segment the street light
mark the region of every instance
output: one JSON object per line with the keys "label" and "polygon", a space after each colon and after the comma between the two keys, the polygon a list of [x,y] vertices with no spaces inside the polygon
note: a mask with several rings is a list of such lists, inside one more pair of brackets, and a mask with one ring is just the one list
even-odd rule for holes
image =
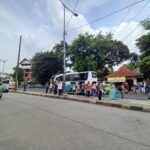
{"label": "street light", "polygon": [[65,22],[66,24],[65,19],[65,9],[69,10],[72,14],[76,17],[79,15],[73,11],[65,5],[62,1],[62,0],[59,1],[62,3],[62,4],[64,8],[64,29],[63,36],[63,40],[64,46],[63,44],[64,50],[64,59],[63,57],[64,63],[64,85],[65,83],[65,77],[66,65],[65,61],[66,55],[66,45],[65,40],[66,42],[65,38],[66,34],[66,31]]}
{"label": "street light", "polygon": [[2,80],[1,81],[3,85],[3,81],[4,71],[6,61],[7,61],[9,60],[4,60],[0,59],[0,62],[4,63],[3,64],[2,71],[2,75],[1,73],[2,77]]}

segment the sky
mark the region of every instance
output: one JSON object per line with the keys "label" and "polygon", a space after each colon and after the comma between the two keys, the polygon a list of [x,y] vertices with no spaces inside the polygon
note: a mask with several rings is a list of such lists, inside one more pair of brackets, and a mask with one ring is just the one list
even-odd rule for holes
{"label": "sky", "polygon": [[[20,61],[24,58],[32,58],[36,52],[43,51],[51,50],[54,45],[63,39],[63,6],[59,0],[0,0],[0,59],[8,60],[5,64],[5,72],[10,73],[12,72],[12,68],[17,65],[17,57],[19,42],[19,38],[22,34],[22,41]],[[78,17],[73,16],[70,12],[66,10],[66,30],[68,31],[66,37],[66,42],[71,43],[79,34],[83,34],[87,32],[91,34],[97,34],[101,31],[104,35],[109,32],[113,33],[113,38],[121,41],[128,46],[131,52],[139,53],[139,51],[135,44],[136,39],[146,33],[144,29],[138,23],[150,16],[150,0],[143,0],[142,2],[130,7],[111,16],[101,20],[78,29],[68,32],[72,29],[81,26],[106,15],[110,13],[120,9],[130,4],[140,0],[78,0],[78,1],[75,12],[78,12]],[[73,10],[77,1],[77,0],[63,0],[67,7]],[[0,73],[2,69],[2,64],[0,61]],[[68,26],[71,15],[72,17],[70,22]]]}

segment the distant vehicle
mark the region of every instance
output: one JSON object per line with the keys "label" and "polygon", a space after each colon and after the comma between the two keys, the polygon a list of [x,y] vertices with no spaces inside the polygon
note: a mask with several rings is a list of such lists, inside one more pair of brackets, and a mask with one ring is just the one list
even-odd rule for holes
{"label": "distant vehicle", "polygon": [[[80,84],[82,83],[87,84],[88,82],[88,81],[92,84],[93,82],[97,82],[97,79],[96,72],[92,71],[87,71],[83,72],[77,72],[69,73],[65,73],[65,92],[68,93],[72,93],[73,91],[73,87],[75,84],[77,88],[76,90],[78,94],[80,91]],[[64,79],[64,74],[58,74],[60,75],[52,76],[52,77],[50,81],[50,82],[59,81],[63,81]]]}
{"label": "distant vehicle", "polygon": [[12,79],[10,79],[9,84],[9,90],[14,90],[15,88],[15,81]]}
{"label": "distant vehicle", "polygon": [[9,86],[5,84],[3,86],[3,93],[8,93],[9,91]]}

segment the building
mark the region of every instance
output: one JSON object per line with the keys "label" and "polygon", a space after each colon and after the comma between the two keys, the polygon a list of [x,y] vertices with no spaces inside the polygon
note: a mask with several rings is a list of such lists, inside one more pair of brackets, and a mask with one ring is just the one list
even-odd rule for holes
{"label": "building", "polygon": [[20,67],[23,69],[24,73],[24,81],[30,82],[32,79],[32,73],[31,69],[32,65],[31,60],[24,58],[20,63]]}
{"label": "building", "polygon": [[128,67],[122,66],[124,67],[119,68],[119,70],[107,76],[107,81],[110,82],[118,83],[122,83],[129,82],[127,83],[131,86],[137,85],[137,83],[142,81],[143,79],[142,75],[130,70],[131,69],[126,68]]}

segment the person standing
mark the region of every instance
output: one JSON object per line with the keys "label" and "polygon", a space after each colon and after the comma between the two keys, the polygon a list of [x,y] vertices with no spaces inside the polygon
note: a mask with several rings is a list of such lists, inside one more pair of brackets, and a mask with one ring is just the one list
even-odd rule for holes
{"label": "person standing", "polygon": [[28,83],[24,82],[23,87],[23,92],[26,92],[27,84]]}
{"label": "person standing", "polygon": [[83,81],[82,86],[82,95],[85,95],[86,91],[85,87],[85,83]]}
{"label": "person standing", "polygon": [[45,93],[48,93],[49,85],[47,81],[45,88],[46,88]]}
{"label": "person standing", "polygon": [[95,96],[96,94],[96,83],[94,83],[96,82],[92,83],[92,96]]}
{"label": "person standing", "polygon": [[58,89],[57,81],[55,81],[54,84],[54,95],[58,94],[57,93],[57,87]]}
{"label": "person standing", "polygon": [[59,81],[58,85],[59,97],[62,93],[63,85],[61,81]]}
{"label": "person standing", "polygon": [[88,83],[86,87],[87,95],[89,98],[91,91],[92,87],[89,81],[88,82]]}
{"label": "person standing", "polygon": [[124,86],[126,94],[127,93],[129,92],[129,86],[127,82],[126,82]]}
{"label": "person standing", "polygon": [[74,96],[76,93],[76,84],[77,83],[73,84],[72,88]]}
{"label": "person standing", "polygon": [[113,100],[114,98],[115,100],[115,95],[116,89],[114,84],[112,82],[110,86],[109,99]]}
{"label": "person standing", "polygon": [[50,89],[49,93],[51,94],[53,90],[53,85],[54,84],[50,83],[49,88]]}
{"label": "person standing", "polygon": [[103,86],[100,80],[97,86],[98,99],[101,100],[102,96],[102,92]]}
{"label": "person standing", "polygon": [[118,90],[120,91],[121,97],[123,100],[124,98],[124,84],[123,83],[119,86]]}

